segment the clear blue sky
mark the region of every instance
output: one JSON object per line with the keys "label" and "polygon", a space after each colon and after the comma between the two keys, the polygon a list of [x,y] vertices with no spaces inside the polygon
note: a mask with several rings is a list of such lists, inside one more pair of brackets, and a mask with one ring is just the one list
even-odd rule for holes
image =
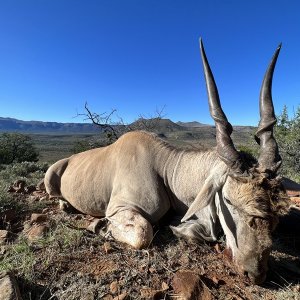
{"label": "clear blue sky", "polygon": [[197,121],[205,123],[212,123],[208,110],[205,85],[199,51],[198,38],[203,38],[209,60],[216,79],[223,107],[232,124],[256,125],[258,120],[258,95],[264,73],[276,47],[282,41],[283,46],[274,75],[273,92],[276,113],[280,112],[286,103],[291,113],[300,103],[300,4],[298,0],[273,1],[209,0],[205,1],[149,0],[35,0],[0,0],[0,116],[31,120],[66,122],[82,122],[82,117],[72,118],[78,113],[84,112],[84,104],[86,100],[91,110],[100,113],[115,108],[127,123],[137,118],[139,114],[150,115],[165,106],[166,117],[176,121]]}

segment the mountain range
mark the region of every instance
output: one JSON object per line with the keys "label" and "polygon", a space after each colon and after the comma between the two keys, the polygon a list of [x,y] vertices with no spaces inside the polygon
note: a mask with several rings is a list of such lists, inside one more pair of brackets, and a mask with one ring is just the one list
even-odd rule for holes
{"label": "mountain range", "polygon": [[[80,133],[96,133],[102,130],[99,127],[93,124],[89,123],[64,123],[54,122],[32,121],[26,121],[20,120],[13,118],[8,118],[0,117],[0,132],[12,132],[35,133],[73,133],[71,134]],[[150,127],[155,126],[156,131],[169,132],[184,130],[188,128],[193,128],[206,126],[209,127],[213,127],[210,125],[206,125],[195,121],[191,122],[178,122],[176,123],[168,119],[139,119],[127,126],[138,129],[143,127],[143,125]],[[112,125],[115,126],[123,126],[121,125]]]}

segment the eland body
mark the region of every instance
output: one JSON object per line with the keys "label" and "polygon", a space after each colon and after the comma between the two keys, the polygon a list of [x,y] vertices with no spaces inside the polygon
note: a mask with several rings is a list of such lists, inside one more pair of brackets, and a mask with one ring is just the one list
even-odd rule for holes
{"label": "eland body", "polygon": [[110,221],[109,229],[115,238],[136,248],[148,247],[153,237],[152,225],[159,221],[171,208],[181,219],[180,225],[171,228],[177,236],[201,240],[216,241],[221,228],[226,236],[226,243],[232,257],[241,272],[246,275],[255,283],[262,283],[266,276],[268,259],[272,243],[270,234],[276,225],[278,217],[286,208],[284,189],[276,174],[281,162],[276,142],[273,136],[273,127],[276,121],[271,94],[272,77],[280,47],[276,51],[264,78],[260,96],[260,112],[261,118],[256,138],[261,147],[260,157],[258,161],[236,150],[230,137],[232,129],[221,107],[216,85],[201,42],[201,51],[208,94],[210,111],[216,125],[217,148],[206,151],[176,149],[153,134],[141,131],[126,133],[112,145],[80,153],[59,161],[50,167],[45,176],[45,186],[50,196],[61,196],[81,212],[95,216],[105,217]]}

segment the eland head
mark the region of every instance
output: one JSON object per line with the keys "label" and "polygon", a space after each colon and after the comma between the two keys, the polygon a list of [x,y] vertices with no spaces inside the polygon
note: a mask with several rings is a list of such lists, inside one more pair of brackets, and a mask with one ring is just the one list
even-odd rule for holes
{"label": "eland head", "polygon": [[[208,96],[210,113],[215,122],[216,130],[217,151],[218,157],[227,165],[227,176],[219,176],[215,185],[217,190],[215,200],[218,216],[226,238],[227,253],[234,261],[240,272],[245,275],[253,282],[259,284],[265,280],[267,269],[267,263],[272,244],[271,234],[278,222],[279,215],[286,212],[287,204],[285,191],[277,172],[282,162],[276,141],[273,134],[273,129],[276,122],[271,91],[273,73],[281,46],[277,48],[264,77],[260,94],[260,120],[255,139],[260,146],[260,153],[258,161],[245,153],[237,151],[230,136],[232,132],[232,127],[222,109],[216,84],[206,56],[202,41],[200,39],[200,47]],[[188,220],[194,214],[205,204],[195,201],[189,208],[182,221]]]}

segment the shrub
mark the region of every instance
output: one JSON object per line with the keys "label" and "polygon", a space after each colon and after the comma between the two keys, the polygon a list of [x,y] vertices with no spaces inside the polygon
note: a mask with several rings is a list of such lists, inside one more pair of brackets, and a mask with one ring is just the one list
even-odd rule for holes
{"label": "shrub", "polygon": [[286,176],[293,180],[300,182],[300,105],[297,109],[296,112],[292,118],[289,117],[286,106],[284,106],[282,113],[278,116],[278,120],[277,124],[275,128],[275,136],[278,143],[283,162],[281,169],[282,175]]}
{"label": "shrub", "polygon": [[17,133],[4,133],[0,135],[0,164],[10,164],[14,162],[20,162],[29,161],[34,162],[38,160],[39,155],[33,144],[32,139],[28,136],[23,134]]}

